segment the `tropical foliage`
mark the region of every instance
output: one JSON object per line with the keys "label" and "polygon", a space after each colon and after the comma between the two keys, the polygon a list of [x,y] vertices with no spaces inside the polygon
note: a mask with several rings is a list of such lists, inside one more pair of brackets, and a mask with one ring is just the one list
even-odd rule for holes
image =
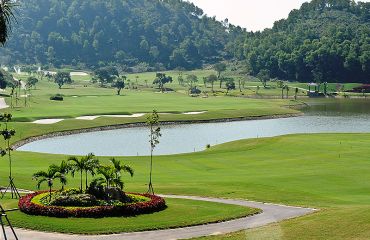
{"label": "tropical foliage", "polygon": [[14,11],[15,4],[14,1],[10,0],[0,0],[0,42],[3,46],[4,45],[8,38],[11,30],[11,25],[13,20],[14,21],[15,20]]}
{"label": "tropical foliage", "polygon": [[299,10],[293,10],[286,19],[275,22],[274,27],[261,32],[248,33],[244,41],[234,48],[233,56],[247,62],[246,70],[255,76],[259,76],[263,82],[266,75],[275,78],[305,82],[370,82],[370,2],[358,2],[347,0],[314,0],[309,3],[304,3]]}
{"label": "tropical foliage", "polygon": [[124,216],[134,216],[142,214],[147,214],[156,212],[164,210],[166,208],[166,204],[164,199],[160,197],[146,194],[142,195],[138,194],[133,194],[133,199],[137,199],[139,197],[144,197],[149,200],[144,201],[134,202],[130,204],[112,205],[90,207],[78,208],[72,208],[57,206],[49,206],[44,204],[40,201],[35,201],[39,198],[40,200],[43,196],[44,192],[38,192],[29,194],[21,198],[18,205],[20,210],[25,213],[31,215],[37,215],[53,217],[66,218],[70,217],[85,218],[119,217]]}
{"label": "tropical foliage", "polygon": [[111,1],[97,0],[21,0],[17,26],[6,50],[1,54],[3,61],[10,63],[21,62],[27,64],[40,63],[44,65],[50,64],[56,66],[64,65],[97,66],[113,63],[124,68],[128,66],[136,66],[142,70],[170,68],[194,68],[199,67],[204,63],[217,61],[225,52],[225,46],[244,29],[230,25],[226,22],[220,22],[212,18],[205,16],[202,10],[190,3],[178,0],[117,0]]}

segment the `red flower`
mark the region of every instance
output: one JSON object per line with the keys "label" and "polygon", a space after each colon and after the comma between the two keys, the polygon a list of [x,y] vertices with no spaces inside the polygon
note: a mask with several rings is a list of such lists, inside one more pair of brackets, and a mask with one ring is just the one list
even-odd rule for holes
{"label": "red flower", "polygon": [[135,194],[137,195],[146,197],[151,199],[149,200],[151,201],[135,203],[122,206],[101,206],[82,208],[67,208],[55,206],[49,206],[32,203],[32,199],[36,196],[46,192],[34,192],[36,193],[29,194],[25,196],[20,199],[18,205],[20,210],[25,213],[29,215],[37,215],[53,217],[64,218],[72,217],[79,218],[95,218],[112,217],[133,216],[143,214],[148,214],[164,210],[167,207],[164,199],[158,196],[146,194]]}

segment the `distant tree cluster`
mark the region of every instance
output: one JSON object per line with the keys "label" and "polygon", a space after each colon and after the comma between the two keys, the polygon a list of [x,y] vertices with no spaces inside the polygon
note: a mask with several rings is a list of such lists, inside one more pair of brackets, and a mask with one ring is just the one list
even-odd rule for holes
{"label": "distant tree cluster", "polygon": [[159,72],[165,68],[183,68],[187,69],[201,67],[203,63],[215,63],[225,54],[226,45],[243,32],[242,28],[205,16],[202,10],[189,2],[178,0],[53,0],[23,0],[19,2],[20,7],[17,17],[18,23],[6,48],[1,53],[3,61],[16,62],[27,64],[40,63],[44,65],[50,64],[54,66],[67,65],[94,67],[101,66],[107,63],[124,66],[133,66],[142,71],[150,70],[149,66],[155,67]]}
{"label": "distant tree cluster", "polygon": [[[239,46],[234,48],[233,56],[241,60],[246,60],[252,75],[258,76],[263,83],[267,76],[287,80],[294,80],[302,82],[370,82],[370,3],[358,2],[347,0],[314,0],[309,3],[304,3],[299,10],[293,10],[290,14],[288,19],[277,21],[272,29],[268,29],[262,32],[248,33],[244,41],[240,42]],[[244,54],[240,54],[240,49],[244,49]]]}

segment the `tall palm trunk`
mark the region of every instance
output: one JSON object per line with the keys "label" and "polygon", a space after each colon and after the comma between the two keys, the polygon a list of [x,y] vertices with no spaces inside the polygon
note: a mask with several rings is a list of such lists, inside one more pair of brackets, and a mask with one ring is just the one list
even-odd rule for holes
{"label": "tall palm trunk", "polygon": [[80,173],[80,190],[82,194],[83,184],[83,170],[81,170]]}
{"label": "tall palm trunk", "polygon": [[88,185],[88,173],[89,172],[85,171],[85,181],[86,179],[85,184],[85,188],[87,191]]}

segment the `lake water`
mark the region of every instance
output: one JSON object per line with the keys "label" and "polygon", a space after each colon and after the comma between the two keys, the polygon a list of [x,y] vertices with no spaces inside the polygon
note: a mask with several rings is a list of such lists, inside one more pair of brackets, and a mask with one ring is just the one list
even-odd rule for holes
{"label": "lake water", "polygon": [[[181,125],[162,126],[162,135],[159,146],[154,150],[156,155],[163,155],[185,153],[204,150],[207,144],[214,145],[242,139],[268,137],[290,134],[301,133],[329,133],[346,132],[357,133],[370,132],[370,100],[358,99],[332,99],[328,100],[318,100],[309,102],[309,107],[303,109],[305,115],[299,117],[279,119],[244,121],[221,123],[212,123]],[[134,128],[85,133],[40,140],[25,145],[17,150],[58,154],[81,155],[85,155],[91,152],[99,156],[142,156],[150,154],[150,148],[148,140],[149,133],[147,128],[140,127]]]}

